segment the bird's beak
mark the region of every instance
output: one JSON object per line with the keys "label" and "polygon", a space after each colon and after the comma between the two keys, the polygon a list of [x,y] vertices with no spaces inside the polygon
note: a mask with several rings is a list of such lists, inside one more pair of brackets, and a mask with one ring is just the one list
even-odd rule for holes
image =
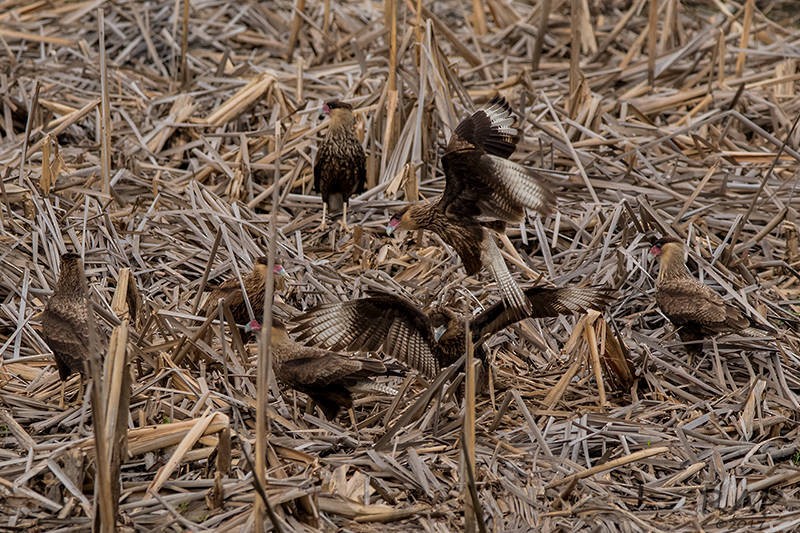
{"label": "bird's beak", "polygon": [[396,219],[392,219],[386,227],[386,232],[388,236],[392,236],[395,232],[400,222],[400,221]]}
{"label": "bird's beak", "polygon": [[446,326],[442,325],[435,328],[434,333],[434,338],[435,342],[438,342],[442,336],[443,336],[447,329]]}
{"label": "bird's beak", "polygon": [[275,264],[273,270],[274,274],[284,277],[288,277],[288,273],[287,272],[283,266],[279,264]]}
{"label": "bird's beak", "polygon": [[661,253],[661,248],[660,248],[657,246],[652,246],[649,251],[649,253],[655,257],[659,256]]}

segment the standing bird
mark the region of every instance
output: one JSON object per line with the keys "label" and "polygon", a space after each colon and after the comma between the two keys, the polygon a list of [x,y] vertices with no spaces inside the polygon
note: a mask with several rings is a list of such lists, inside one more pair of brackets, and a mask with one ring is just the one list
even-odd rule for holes
{"label": "standing bird", "polygon": [[[374,296],[343,302],[323,304],[294,319],[300,334],[297,339],[336,350],[357,351],[374,351],[382,348],[385,354],[405,363],[428,377],[434,377],[440,370],[456,361],[465,351],[465,318],[446,307],[439,306],[426,313],[414,303],[400,295],[376,292]],[[533,287],[525,290],[524,295],[528,302],[529,313],[521,318],[515,310],[508,310],[501,302],[497,302],[473,318],[470,327],[477,355],[481,358],[482,346],[492,335],[525,318],[555,317],[560,314],[583,312],[587,309],[603,309],[612,298],[610,289],[593,287],[581,288],[555,288]]]}
{"label": "standing bird", "polygon": [[335,418],[341,408],[351,409],[353,405],[352,394],[358,392],[376,392],[395,396],[397,391],[385,385],[374,382],[370,378],[388,373],[386,366],[379,360],[363,358],[354,358],[322,349],[303,346],[290,338],[284,325],[279,322],[274,322],[272,328],[271,344],[276,378],[290,387],[306,394],[319,405],[329,420]]}
{"label": "standing bird", "polygon": [[450,138],[442,160],[446,181],[443,194],[433,201],[409,205],[393,215],[386,230],[390,236],[397,230],[428,229],[435,232],[458,253],[469,276],[478,273],[483,265],[491,271],[501,290],[504,301],[525,316],[528,310],[527,299],[512,277],[491,232],[503,233],[507,223],[521,222],[528,208],[545,215],[555,204],[555,197],[540,181],[534,172],[507,159],[515,151],[519,138],[510,107],[504,98],[496,95],[487,106],[461,121]]}
{"label": "standing bird", "polygon": [[74,253],[63,253],[61,257],[61,269],[55,290],[45,307],[42,317],[42,331],[44,340],[53,353],[62,384],[61,401],[63,406],[64,396],[64,382],[76,371],[83,379],[88,373],[88,359],[90,355],[90,316],[91,310],[85,276],[80,256]]}
{"label": "standing bird", "polygon": [[[225,281],[212,291],[205,303],[203,309],[205,316],[210,316],[216,312],[218,299],[224,299],[230,309],[236,324],[250,324],[252,320],[259,321],[263,315],[265,290],[268,270],[268,257],[260,257],[256,259],[253,271],[242,279],[253,314],[251,319],[242,292],[242,286],[238,278],[230,279]],[[275,277],[275,290],[281,290],[285,285],[286,272],[283,266],[275,263],[273,270]]]}
{"label": "standing bird", "polygon": [[655,240],[649,252],[660,261],[655,294],[660,309],[678,330],[678,334],[690,356],[703,354],[702,339],[718,334],[737,333],[750,336],[762,336],[750,327],[750,322],[738,308],[725,302],[720,295],[693,277],[685,265],[683,243],[678,239],[668,236]]}
{"label": "standing bird", "polygon": [[366,180],[366,156],[363,148],[354,131],[354,118],[351,104],[333,100],[323,104],[323,113],[330,116],[328,132],[319,147],[314,165],[314,189],[320,192],[323,200],[322,229],[326,224],[326,210],[332,213],[343,211],[343,227],[347,229],[347,206],[351,195],[363,192]]}

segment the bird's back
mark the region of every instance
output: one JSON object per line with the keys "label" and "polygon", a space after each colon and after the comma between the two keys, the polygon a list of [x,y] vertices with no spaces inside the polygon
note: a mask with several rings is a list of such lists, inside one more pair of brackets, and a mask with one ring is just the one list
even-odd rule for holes
{"label": "bird's back", "polygon": [[42,328],[43,338],[54,354],[61,379],[66,380],[72,373],[77,372],[85,376],[85,365],[89,352],[89,312],[88,303],[85,298],[55,293],[48,302],[42,316]]}

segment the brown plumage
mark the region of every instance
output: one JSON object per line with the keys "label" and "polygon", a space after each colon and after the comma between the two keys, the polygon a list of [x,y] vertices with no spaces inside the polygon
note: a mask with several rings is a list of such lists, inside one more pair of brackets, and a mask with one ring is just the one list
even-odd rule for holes
{"label": "brown plumage", "polygon": [[725,302],[720,295],[693,277],[684,263],[684,250],[682,242],[672,237],[665,237],[656,241],[649,250],[660,262],[655,294],[657,303],[664,314],[678,329],[678,333],[689,355],[703,354],[702,339],[721,333],[731,333],[750,334],[750,322],[739,309]]}
{"label": "brown plumage", "polygon": [[324,203],[323,212],[323,225],[325,221],[325,210],[332,212],[343,211],[343,220],[346,224],[346,209],[351,195],[363,192],[366,180],[366,156],[362,146],[354,131],[354,118],[350,104],[335,100],[324,103],[323,112],[330,116],[327,134],[319,146],[314,165],[314,187],[321,195]]}
{"label": "brown plumage", "polygon": [[442,159],[446,181],[444,193],[433,201],[409,205],[393,216],[387,228],[387,233],[391,234],[397,229],[427,229],[435,232],[459,254],[468,275],[475,275],[484,265],[491,271],[501,290],[504,300],[511,306],[523,312],[527,311],[527,302],[522,291],[513,279],[492,235],[492,231],[505,232],[506,223],[521,222],[527,208],[545,214],[555,205],[555,197],[540,181],[534,172],[507,159],[514,152],[519,138],[510,107],[504,98],[496,96],[483,108],[460,122],[449,141]]}
{"label": "brown plumage", "polygon": [[[405,363],[428,377],[432,377],[459,358],[465,352],[464,317],[441,305],[427,314],[412,302],[398,295],[386,293],[377,293],[373,296],[345,302],[323,304],[312,309],[295,319],[300,340],[337,350],[358,351],[374,351],[380,349],[387,355]],[[609,289],[600,288],[554,288],[532,287],[523,292],[528,302],[529,312],[525,317],[497,302],[472,319],[471,329],[478,356],[482,354],[482,345],[490,336],[523,318],[540,318],[603,308],[611,298]]]}
{"label": "brown plumage", "polygon": [[333,419],[342,408],[349,409],[353,406],[352,393],[357,392],[377,392],[392,395],[398,393],[389,387],[372,381],[371,377],[388,374],[386,366],[379,360],[363,358],[355,358],[318,348],[310,348],[293,341],[282,324],[276,322],[272,328],[271,344],[276,378],[290,387],[306,394],[320,406],[328,419]]}
{"label": "brown plumage", "polygon": [[[235,278],[225,281],[212,291],[205,303],[203,309],[205,316],[210,316],[216,312],[218,299],[224,299],[228,305],[230,309],[236,324],[246,324],[250,322],[251,318],[245,303],[239,279]],[[260,257],[256,259],[253,271],[242,279],[253,313],[253,319],[259,321],[263,315],[265,290],[268,268],[268,257]],[[285,270],[281,264],[274,264],[275,279],[275,290],[281,290],[285,275]]]}
{"label": "brown plumage", "polygon": [[42,336],[53,353],[61,380],[66,381],[70,375],[76,372],[85,377],[87,375],[90,340],[90,327],[89,314],[91,310],[85,276],[80,256],[73,253],[66,253],[61,256],[61,269],[55,290],[45,307],[42,317]]}

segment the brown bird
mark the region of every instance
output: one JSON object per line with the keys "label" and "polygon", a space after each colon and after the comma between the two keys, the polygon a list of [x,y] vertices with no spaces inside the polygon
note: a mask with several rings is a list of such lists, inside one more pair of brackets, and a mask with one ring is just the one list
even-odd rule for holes
{"label": "brown bird", "polygon": [[514,121],[510,107],[504,98],[496,96],[485,107],[460,122],[450,139],[442,159],[446,181],[443,194],[434,200],[407,206],[393,216],[386,229],[389,236],[397,230],[427,229],[435,232],[456,251],[463,263],[468,275],[478,274],[482,265],[489,269],[500,287],[504,300],[525,315],[528,303],[521,290],[512,277],[491,232],[503,233],[507,224],[522,221],[527,208],[545,214],[555,205],[555,197],[540,181],[534,172],[507,159],[515,150],[520,135],[512,125]]}
{"label": "brown bird", "polygon": [[720,295],[693,277],[684,263],[684,247],[680,240],[668,236],[655,241],[649,252],[660,261],[655,294],[660,309],[678,330],[679,335],[689,355],[699,355],[703,353],[702,342],[704,338],[718,334],[737,333],[749,336],[764,336],[750,327],[750,322],[737,307],[725,302]]}
{"label": "brown bird", "polygon": [[306,394],[319,405],[328,419],[333,419],[342,408],[351,409],[353,405],[352,393],[361,392],[374,392],[395,395],[397,391],[385,385],[374,382],[369,378],[390,373],[380,360],[361,358],[355,358],[318,348],[306,347],[290,338],[284,325],[276,321],[272,327],[271,344],[276,378],[290,387]]}
{"label": "brown bird", "polygon": [[61,254],[61,269],[55,290],[45,307],[41,320],[44,340],[53,353],[61,381],[65,381],[76,371],[83,377],[87,375],[90,344],[90,329],[89,315],[91,311],[85,277],[80,255],[72,253]]}
{"label": "brown bird", "polygon": [[[372,296],[345,302],[322,304],[295,318],[299,340],[336,350],[355,351],[375,351],[381,348],[385,354],[405,363],[428,377],[433,377],[443,368],[455,362],[465,351],[465,318],[446,307],[439,306],[426,313],[411,301],[399,295],[387,293],[376,293]],[[541,318],[605,307],[611,299],[611,291],[604,288],[555,288],[533,287],[525,290],[524,295],[528,301],[529,313],[523,318],[497,301],[471,320],[471,333],[477,356],[481,357],[482,345],[494,334],[524,318]]]}
{"label": "brown bird", "polygon": [[325,227],[327,209],[332,213],[343,211],[343,226],[347,228],[347,206],[351,195],[363,192],[366,180],[366,156],[362,146],[355,134],[354,127],[355,123],[351,104],[333,100],[323,104],[323,112],[330,117],[327,134],[320,144],[314,165],[314,188],[321,194],[323,201],[323,211],[321,227]]}
{"label": "brown bird", "polygon": [[[224,299],[230,309],[236,324],[250,324],[252,320],[260,320],[263,315],[264,304],[265,286],[267,280],[268,264],[268,257],[260,257],[255,260],[254,270],[244,277],[241,284],[238,278],[226,280],[212,291],[205,303],[203,309],[205,316],[210,316],[216,312],[218,299]],[[273,270],[275,274],[275,291],[281,290],[285,285],[286,272],[283,266],[275,263]],[[244,285],[253,313],[252,319],[249,313],[242,292],[242,284]]]}

